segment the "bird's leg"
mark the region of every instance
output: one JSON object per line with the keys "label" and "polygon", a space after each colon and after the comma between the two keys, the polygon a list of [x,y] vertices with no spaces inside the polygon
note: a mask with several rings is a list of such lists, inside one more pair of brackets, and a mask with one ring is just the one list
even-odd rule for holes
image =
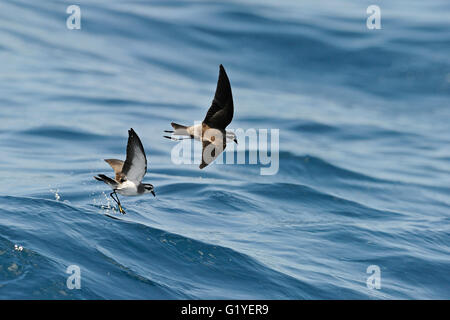
{"label": "bird's leg", "polygon": [[[122,206],[121,205],[121,204],[115,189],[114,190],[110,195],[117,204],[118,206],[119,212],[123,214],[127,214],[126,213]],[[114,194],[115,196],[115,197],[113,196]]]}
{"label": "bird's leg", "polygon": [[191,139],[191,137],[178,138],[167,136],[162,136],[164,137],[171,140],[176,141],[180,141],[188,139]]}
{"label": "bird's leg", "polygon": [[126,214],[125,210],[123,208],[116,192],[115,190],[114,192],[117,199],[118,206],[120,213],[125,214]]}
{"label": "bird's leg", "polygon": [[114,189],[114,191],[110,193],[110,196],[116,203],[118,206],[118,202],[117,199],[112,195],[116,194],[115,191]]}
{"label": "bird's leg", "polygon": [[[189,139],[191,139],[191,137],[176,138],[172,136],[162,136],[164,137],[171,140],[175,141],[179,141]],[[176,131],[172,130],[164,130],[164,132],[168,133],[172,133],[172,134]]]}

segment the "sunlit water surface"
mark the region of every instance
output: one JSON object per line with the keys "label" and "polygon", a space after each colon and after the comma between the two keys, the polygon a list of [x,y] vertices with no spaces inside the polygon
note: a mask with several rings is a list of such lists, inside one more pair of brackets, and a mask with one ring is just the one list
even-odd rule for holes
{"label": "sunlit water surface", "polygon": [[[0,3],[0,298],[20,299],[177,299],[181,298],[280,299],[409,299],[450,298],[450,196],[450,60],[450,2],[442,0],[413,3],[409,1],[381,2],[382,30],[367,30],[366,9],[373,1],[308,1],[100,1],[81,0],[81,30],[66,29],[68,1],[15,1]],[[260,175],[261,165],[214,165],[199,171],[198,164],[176,165],[170,158],[175,143],[161,137],[172,121],[188,124],[203,118],[212,99],[220,63],[226,67],[233,88],[235,115],[229,129],[280,129],[278,174]],[[102,158],[124,158],[128,129],[132,127],[139,133],[150,161],[145,181],[155,185],[157,197],[121,198],[128,215],[116,212],[107,186],[92,179],[97,173],[113,174]],[[377,265],[381,272],[381,290],[370,290],[366,285],[368,266]],[[69,265],[80,266],[81,290],[66,287]]]}

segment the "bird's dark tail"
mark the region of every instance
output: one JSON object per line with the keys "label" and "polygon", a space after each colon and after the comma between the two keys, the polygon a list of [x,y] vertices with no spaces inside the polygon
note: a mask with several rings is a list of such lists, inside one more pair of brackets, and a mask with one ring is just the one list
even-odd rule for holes
{"label": "bird's dark tail", "polygon": [[116,188],[118,185],[118,183],[114,180],[102,174],[97,175],[99,176],[94,176],[95,179],[99,181],[102,181],[107,184],[113,188]]}

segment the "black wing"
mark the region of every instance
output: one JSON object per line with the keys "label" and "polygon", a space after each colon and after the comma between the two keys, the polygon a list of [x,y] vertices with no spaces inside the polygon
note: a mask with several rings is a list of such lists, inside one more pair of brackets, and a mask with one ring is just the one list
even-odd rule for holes
{"label": "black wing", "polygon": [[234,110],[233,101],[231,87],[228,77],[224,68],[221,64],[220,69],[218,81],[216,90],[214,98],[211,106],[208,111],[206,116],[203,122],[207,124],[211,128],[224,129],[232,122]]}
{"label": "black wing", "polygon": [[129,135],[127,147],[127,155],[125,163],[123,164],[122,173],[126,175],[127,179],[136,183],[139,184],[142,180],[146,173],[147,169],[147,161],[144,149],[140,139],[132,128],[128,131]]}

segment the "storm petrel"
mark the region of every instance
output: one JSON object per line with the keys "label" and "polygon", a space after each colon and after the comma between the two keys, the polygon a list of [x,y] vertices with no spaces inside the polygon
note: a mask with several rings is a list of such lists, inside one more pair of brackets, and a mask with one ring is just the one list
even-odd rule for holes
{"label": "storm petrel", "polygon": [[[234,110],[233,100],[230,82],[223,65],[220,65],[219,75],[215,95],[211,105],[202,123],[197,125],[189,126],[182,125],[172,122],[171,125],[174,130],[164,132],[171,133],[173,136],[163,136],[166,138],[177,141],[185,139],[195,139],[202,142],[202,162],[199,167],[201,170],[217,158],[217,156],[226,148],[227,139],[233,141],[237,144],[237,139],[235,133],[224,130],[232,122]],[[188,136],[183,138],[172,137],[174,136]]]}
{"label": "storm petrel", "polygon": [[104,159],[115,171],[115,179],[110,178],[102,174],[94,177],[97,180],[102,181],[111,187],[113,191],[110,195],[113,200],[117,203],[119,210],[122,214],[126,213],[123,209],[117,194],[118,193],[125,196],[135,196],[152,193],[155,197],[154,186],[151,184],[142,183],[142,180],[146,173],[147,169],[147,160],[142,143],[135,131],[131,128],[128,132],[127,156],[125,161],[114,159]]}

